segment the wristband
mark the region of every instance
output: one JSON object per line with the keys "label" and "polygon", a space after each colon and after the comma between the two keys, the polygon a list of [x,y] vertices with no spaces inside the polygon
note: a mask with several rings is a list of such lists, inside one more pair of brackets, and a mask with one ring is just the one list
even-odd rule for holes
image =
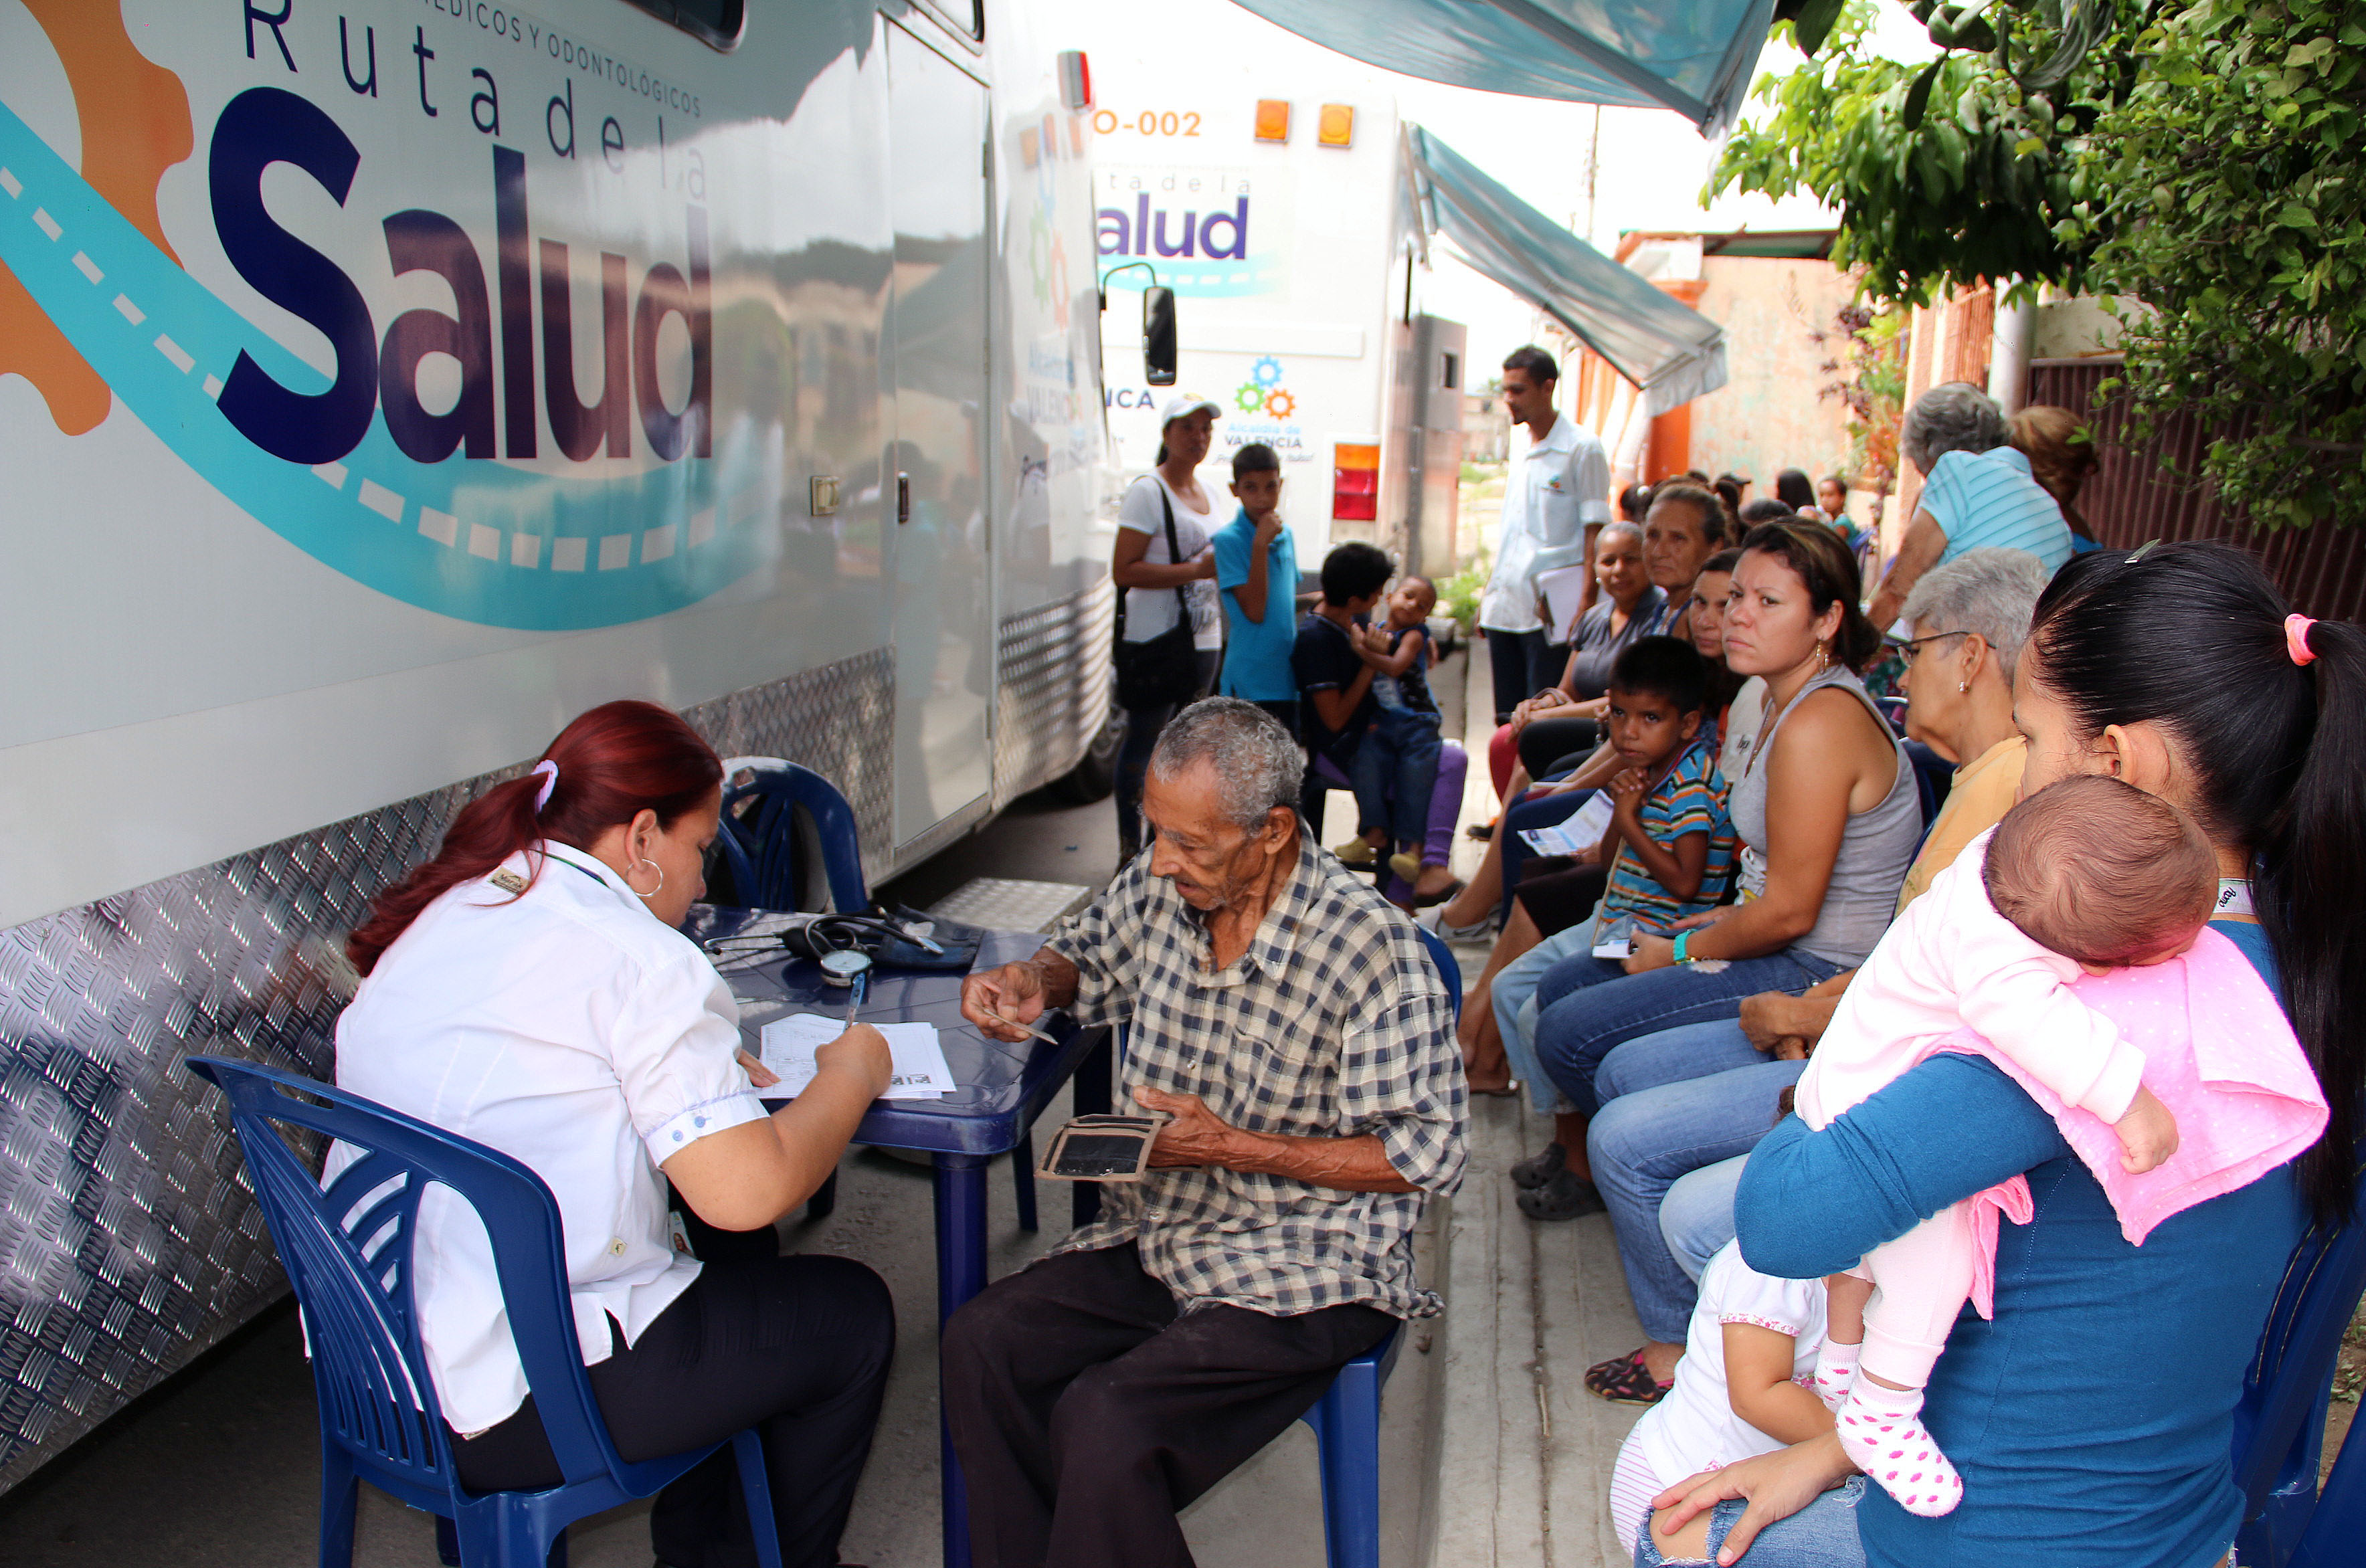
{"label": "wristband", "polygon": [[1688,942],[1694,931],[1689,928],[1677,934],[1673,943],[1673,964],[1680,966],[1686,965],[1691,961],[1688,955]]}

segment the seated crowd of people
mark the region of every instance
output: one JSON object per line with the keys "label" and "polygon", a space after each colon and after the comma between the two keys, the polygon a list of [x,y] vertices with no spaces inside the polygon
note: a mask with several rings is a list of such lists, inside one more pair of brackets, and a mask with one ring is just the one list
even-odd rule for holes
{"label": "seated crowd of people", "polygon": [[[2215,543],[2080,548],[2073,432],[2041,409],[2010,427],[1976,388],[1940,386],[1909,410],[1902,446],[1926,480],[1894,564],[1876,586],[1839,483],[1675,480],[1610,501],[1601,447],[1554,411],[1552,360],[1526,348],[1505,364],[1504,398],[1530,432],[1482,615],[1497,702],[1487,762],[1502,807],[1468,886],[1447,871],[1468,767],[1430,687],[1433,588],[1359,543],[1332,550],[1305,615],[1272,452],[1236,454],[1229,524],[1196,477],[1218,409],[1189,397],[1168,405],[1160,467],[1126,494],[1112,571],[1122,595],[1118,874],[1031,957],[965,977],[963,1019],[1015,1047],[1048,1012],[1125,1029],[1116,1093],[1159,1126],[1141,1180],[1107,1184],[1099,1218],[952,1313],[940,1340],[942,1405],[979,1563],[1023,1568],[1190,1563],[1177,1513],[1309,1410],[1343,1365],[1445,1305],[1417,1275],[1413,1243],[1428,1195],[1507,1180],[1535,1224],[1605,1212],[1646,1342],[1584,1374],[1595,1394],[1650,1407],[1601,1484],[1633,1559],[1796,1568],[2222,1562],[2244,1509],[2229,1457],[2242,1382],[2286,1261],[2308,1228],[2350,1218],[2366,1065],[2366,927],[2349,908],[2366,866],[2366,634],[2292,613],[2252,555]],[[489,789],[349,940],[361,987],[337,1025],[338,1082],[526,1163],[558,1200],[581,1354],[620,1454],[639,1461],[760,1430],[782,1562],[833,1568],[880,1409],[896,1336],[885,1286],[859,1262],[781,1251],[774,1226],[827,1182],[892,1070],[886,1039],[861,1023],[818,1048],[811,1082],[776,1107],[714,962],[681,932],[720,826],[722,762],[678,714],[630,700],[580,715],[528,773]],[[476,1490],[556,1483],[483,1229],[440,1189],[419,1207],[418,1326],[457,1476]],[[758,1559],[738,1471],[721,1451],[659,1494],[650,1525],[662,1563],[736,1568]],[[1470,1093],[1527,1098],[1538,1137],[1507,1170],[1470,1170]],[[1459,1014],[1413,912],[1438,935],[1493,944]],[[1334,787],[1355,794],[1357,832],[1327,851],[1319,806]],[[1572,612],[1538,579],[1575,566],[1587,585]]]}

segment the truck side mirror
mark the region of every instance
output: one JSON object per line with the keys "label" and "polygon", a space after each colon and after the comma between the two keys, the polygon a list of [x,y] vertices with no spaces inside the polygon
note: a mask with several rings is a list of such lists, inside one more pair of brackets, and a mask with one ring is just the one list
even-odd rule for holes
{"label": "truck side mirror", "polygon": [[1170,288],[1155,285],[1144,288],[1143,342],[1146,381],[1151,386],[1168,386],[1177,381],[1177,341],[1174,294]]}

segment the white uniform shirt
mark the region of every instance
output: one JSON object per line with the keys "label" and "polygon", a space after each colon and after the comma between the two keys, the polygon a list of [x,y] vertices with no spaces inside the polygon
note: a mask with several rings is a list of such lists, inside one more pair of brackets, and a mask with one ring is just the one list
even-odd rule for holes
{"label": "white uniform shirt", "polygon": [[1537,577],[1544,571],[1584,563],[1584,527],[1610,521],[1610,467],[1601,439],[1562,414],[1542,440],[1532,442],[1506,487],[1496,560],[1480,610],[1479,624],[1486,630],[1521,633],[1543,628],[1536,610]]}
{"label": "white uniform shirt", "polygon": [[[514,899],[485,879],[458,885],[430,904],[379,960],[336,1027],[336,1082],[345,1090],[518,1159],[540,1176],[558,1199],[578,1336],[587,1366],[611,1355],[611,1314],[629,1344],[696,1279],[700,1264],[670,1248],[667,1185],[657,1165],[693,1141],[766,1115],[738,1060],[738,1011],[727,986],[695,944],[658,921],[614,872],[583,851],[551,844],[529,890]],[[508,1327],[488,1237],[465,1201],[438,1186],[422,1200],[413,1256],[422,1343],[446,1421],[466,1435],[494,1426],[517,1410],[529,1390]],[[324,1181],[351,1162],[351,1150],[332,1148]],[[501,868],[522,877],[534,869],[522,853]]]}

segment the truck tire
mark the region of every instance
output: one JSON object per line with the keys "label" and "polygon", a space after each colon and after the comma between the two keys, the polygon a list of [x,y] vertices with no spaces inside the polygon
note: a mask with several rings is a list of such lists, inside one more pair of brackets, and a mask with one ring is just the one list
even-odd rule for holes
{"label": "truck tire", "polygon": [[1045,794],[1060,804],[1073,806],[1089,805],[1106,799],[1114,791],[1118,756],[1127,734],[1126,711],[1112,702],[1104,723],[1076,767],[1046,786]]}

